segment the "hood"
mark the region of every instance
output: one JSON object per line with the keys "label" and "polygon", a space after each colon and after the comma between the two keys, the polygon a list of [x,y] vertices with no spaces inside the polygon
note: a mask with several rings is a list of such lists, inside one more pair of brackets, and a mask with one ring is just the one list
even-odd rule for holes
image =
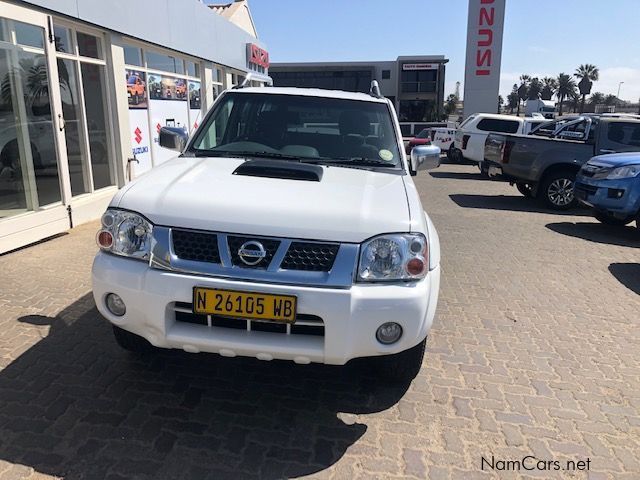
{"label": "hood", "polygon": [[258,177],[232,174],[246,160],[234,158],[206,158],[180,157],[165,163],[138,178],[114,197],[111,205],[144,214],[154,224],[232,233],[349,242],[359,242],[382,233],[410,231],[410,217],[406,192],[402,175],[376,172],[362,169],[324,166],[320,181]]}
{"label": "hood", "polygon": [[624,153],[619,153],[595,156],[587,164],[603,167],[621,167],[631,165],[640,164],[640,152],[628,152]]}

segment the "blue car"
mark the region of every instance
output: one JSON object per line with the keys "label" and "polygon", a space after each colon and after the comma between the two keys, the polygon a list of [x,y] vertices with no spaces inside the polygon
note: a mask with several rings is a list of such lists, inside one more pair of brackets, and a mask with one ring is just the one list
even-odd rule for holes
{"label": "blue car", "polygon": [[577,198],[581,203],[593,208],[595,217],[602,223],[613,225],[626,225],[635,220],[640,231],[640,152],[631,152],[596,156],[583,165],[576,178],[574,191]]}

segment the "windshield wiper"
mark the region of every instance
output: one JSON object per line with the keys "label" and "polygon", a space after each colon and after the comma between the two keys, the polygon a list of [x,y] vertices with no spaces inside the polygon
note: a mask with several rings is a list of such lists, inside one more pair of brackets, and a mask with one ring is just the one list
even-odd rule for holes
{"label": "windshield wiper", "polygon": [[304,160],[306,161],[304,162],[315,163],[342,165],[365,166],[370,166],[374,167],[378,166],[389,167],[397,167],[397,165],[386,161],[373,158],[362,157],[340,158],[324,158]]}

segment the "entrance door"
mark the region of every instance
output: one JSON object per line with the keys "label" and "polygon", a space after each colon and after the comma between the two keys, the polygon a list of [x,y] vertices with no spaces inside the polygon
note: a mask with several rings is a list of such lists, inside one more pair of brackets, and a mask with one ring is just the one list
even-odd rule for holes
{"label": "entrance door", "polygon": [[66,158],[65,144],[61,139],[61,123],[58,119],[59,90],[54,87],[58,76],[56,64],[50,52],[51,47],[47,34],[47,17],[40,13],[0,1],[0,253],[64,231],[70,226],[64,203],[65,182],[68,183],[68,168],[59,158]]}

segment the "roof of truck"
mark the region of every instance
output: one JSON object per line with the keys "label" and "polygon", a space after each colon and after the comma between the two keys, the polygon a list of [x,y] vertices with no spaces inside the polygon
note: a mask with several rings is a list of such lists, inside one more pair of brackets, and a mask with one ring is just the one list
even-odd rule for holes
{"label": "roof of truck", "polygon": [[330,90],[311,88],[281,87],[247,87],[230,90],[236,93],[253,93],[281,95],[302,96],[325,98],[331,98],[381,103],[387,103],[388,100],[384,97],[380,98],[363,93],[351,92],[336,90]]}

